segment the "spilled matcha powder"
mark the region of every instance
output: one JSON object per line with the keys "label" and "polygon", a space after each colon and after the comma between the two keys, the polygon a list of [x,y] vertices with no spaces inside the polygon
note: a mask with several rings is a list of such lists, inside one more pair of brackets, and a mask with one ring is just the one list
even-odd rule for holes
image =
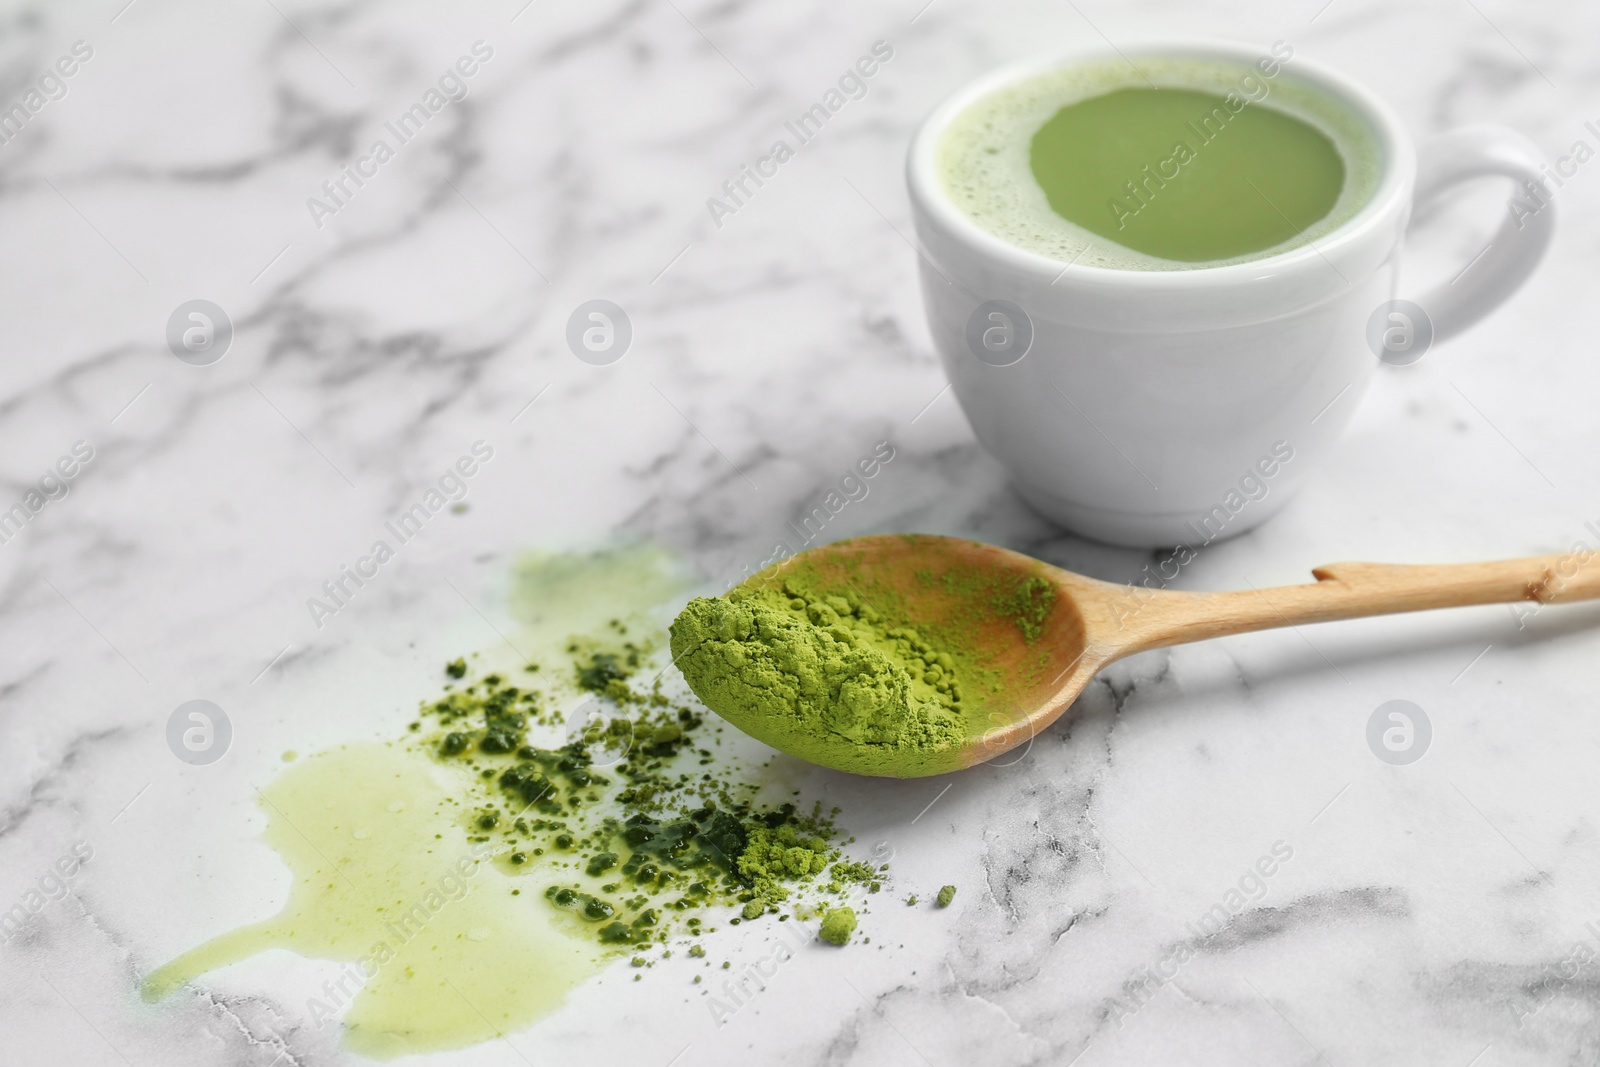
{"label": "spilled matcha powder", "polygon": [[[422,717],[437,724],[418,738],[442,760],[471,772],[469,841],[491,848],[511,872],[535,874],[547,904],[568,917],[570,931],[617,947],[659,944],[709,931],[717,908],[733,906],[732,926],[780,913],[783,919],[806,917],[881,875],[878,869],[843,858],[832,816],[818,801],[805,811],[790,803],[762,806],[756,784],[719,770],[704,770],[714,763],[703,715],[664,694],[659,672],[646,689],[635,678],[650,651],[615,624],[614,642],[581,642],[570,645],[572,686],[596,695],[579,722],[564,722],[544,695],[493,672],[422,706]],[[570,740],[549,748],[528,743],[528,731],[564,726]]]}
{"label": "spilled matcha powder", "polygon": [[846,907],[829,909],[823,916],[819,935],[821,939],[832,944],[842,946],[848,942],[857,925],[857,919],[853,909]]}

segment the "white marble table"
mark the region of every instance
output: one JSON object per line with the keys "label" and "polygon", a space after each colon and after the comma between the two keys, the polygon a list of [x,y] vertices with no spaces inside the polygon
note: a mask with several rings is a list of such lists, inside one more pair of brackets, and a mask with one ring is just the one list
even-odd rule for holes
{"label": "white marble table", "polygon": [[[281,956],[151,1008],[134,993],[140,975],[199,938],[270,912],[287,876],[260,841],[255,795],[285,750],[393,734],[398,715],[433,686],[439,656],[494,639],[456,591],[489,598],[496,570],[521,549],[652,539],[687,555],[713,584],[758,561],[850,462],[887,439],[897,458],[827,533],[920,529],[988,539],[1109,580],[1130,580],[1150,558],[1064,535],[1024,508],[947,395],[921,319],[900,166],[909,130],[939,96],[992,65],[1048,47],[1169,33],[1287,41],[1368,81],[1420,136],[1474,120],[1511,124],[1559,155],[1600,115],[1597,8],[1500,0],[1060,3],[707,4],[695,2],[306,5],[31,1],[0,15],[4,103],[23,99],[78,41],[92,53],[1,149],[0,508],[9,508],[81,440],[93,456],[0,553],[0,908],[9,908],[79,843],[93,855],[0,951],[0,1061],[35,1064],[335,1064],[354,1060],[301,1007],[329,966]],[[1576,605],[1520,621],[1502,607],[1268,633],[1148,655],[1113,668],[1016,764],[915,784],[811,779],[894,850],[895,892],[959,882],[951,914],[878,908],[869,951],[804,954],[724,1027],[696,1001],[610,971],[533,1029],[438,1062],[697,1064],[1554,1064],[1600,1059],[1600,962],[1574,963],[1600,952],[1600,608]],[[1533,283],[1477,331],[1407,369],[1383,368],[1335,460],[1267,527],[1205,551],[1178,583],[1188,589],[1290,582],[1335,559],[1450,560],[1561,551],[1600,518],[1598,164],[1561,190],[1562,234]],[[320,630],[304,601],[477,439],[496,451],[470,488],[470,512],[439,518]],[[868,87],[737,210],[714,221],[705,203],[879,39],[894,50]],[[1448,269],[1480,245],[1506,194],[1490,189],[1417,233],[1416,274]],[[199,697],[226,708],[236,734],[223,762],[195,768],[172,757],[162,731],[175,706]],[[596,296],[625,307],[636,333],[622,363],[589,367],[566,349],[568,313]],[[190,367],[167,351],[167,317],[194,298],[216,302],[236,328],[221,362]],[[1391,698],[1425,708],[1434,738],[1419,763],[1390,767],[1367,748],[1367,718]],[[385,130],[479,40],[493,53],[404,145]],[[1195,925],[1277,844],[1285,859],[1215,937]],[[320,188],[363,159],[368,178],[332,203]]]}

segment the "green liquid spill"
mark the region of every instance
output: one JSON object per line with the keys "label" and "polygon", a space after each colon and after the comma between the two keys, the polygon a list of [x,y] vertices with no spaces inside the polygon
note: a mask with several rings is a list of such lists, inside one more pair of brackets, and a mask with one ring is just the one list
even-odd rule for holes
{"label": "green liquid spill", "polygon": [[599,632],[612,617],[639,616],[675,597],[690,581],[683,564],[665,549],[650,544],[632,544],[585,554],[532,551],[522,554],[513,567],[507,605],[510,614],[523,625],[519,647],[532,646],[533,657],[562,648],[568,635]]}
{"label": "green liquid spill", "polygon": [[1346,165],[1332,141],[1314,126],[1284,112],[1256,103],[1231,111],[1222,96],[1192,89],[1121,89],[1063,107],[1035,133],[1031,145],[1031,170],[1053,210],[1068,221],[1135,251],[1185,263],[1222,260],[1258,252],[1289,241],[1332,211],[1343,189]]}
{"label": "green liquid spill", "polygon": [[558,1006],[572,989],[600,969],[603,956],[596,946],[564,935],[529,900],[510,895],[516,884],[475,851],[457,821],[459,809],[428,765],[414,754],[374,743],[343,747],[295,763],[261,792],[268,823],[264,838],[295,875],[288,903],[275,917],[215,937],[149,974],[142,987],[145,1000],[158,1001],[203,974],[275,947],[352,964],[330,988],[314,991],[307,1008],[315,1019],[343,1014],[346,1048],[377,1058],[474,1044],[518,1029]]}

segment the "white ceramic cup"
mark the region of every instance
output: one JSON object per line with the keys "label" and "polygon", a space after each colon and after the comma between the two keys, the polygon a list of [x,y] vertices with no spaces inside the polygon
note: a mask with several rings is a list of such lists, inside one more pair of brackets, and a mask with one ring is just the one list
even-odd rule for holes
{"label": "white ceramic cup", "polygon": [[[1163,42],[1058,55],[1006,67],[959,90],[922,122],[909,151],[908,184],[920,251],[922,289],[933,340],[976,437],[1008,470],[1019,493],[1041,512],[1076,532],[1107,542],[1152,547],[1204,543],[1246,531],[1275,514],[1336,441],[1379,362],[1411,363],[1433,344],[1470,326],[1515,291],[1537,265],[1552,234],[1555,207],[1542,194],[1541,154],[1526,138],[1499,127],[1468,127],[1436,138],[1416,150],[1391,110],[1357,83],[1295,55],[1275,75],[1320,87],[1369,123],[1382,156],[1382,174],[1371,200],[1345,224],[1309,245],[1264,258],[1222,266],[1147,272],[1070,264],[1009,244],[981,228],[943,194],[935,164],[938,141],[951,119],[972,102],[1004,84],[1082,61],[1158,55],[1222,59],[1252,67],[1269,49],[1222,42]],[[1396,301],[1397,259],[1413,209],[1460,183],[1483,175],[1512,178],[1527,209],[1511,210],[1488,247],[1458,275],[1410,301]]]}

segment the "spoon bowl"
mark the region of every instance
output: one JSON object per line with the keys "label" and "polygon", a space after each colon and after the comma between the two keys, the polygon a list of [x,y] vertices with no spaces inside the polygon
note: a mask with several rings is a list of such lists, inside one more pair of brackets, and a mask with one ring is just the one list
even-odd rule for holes
{"label": "spoon bowl", "polygon": [[[933,754],[913,767],[894,752],[885,752],[882,766],[870,772],[892,776],[921,776],[965,768],[1017,747],[1056,716],[1042,717],[1042,709],[1065,710],[1094,672],[1079,675],[1088,633],[1064,577],[1076,577],[1022,554],[979,542],[930,535],[874,535],[813,548],[752,577],[744,584],[755,587],[781,581],[797,569],[805,569],[809,586],[825,593],[853,594],[891,624],[915,629],[957,655],[976,684],[967,684],[961,709],[966,740],[959,746]],[[1014,617],[995,607],[1024,588],[1038,590],[1043,582],[1053,601],[1029,634]],[[860,769],[860,752],[852,752],[851,769]]]}

